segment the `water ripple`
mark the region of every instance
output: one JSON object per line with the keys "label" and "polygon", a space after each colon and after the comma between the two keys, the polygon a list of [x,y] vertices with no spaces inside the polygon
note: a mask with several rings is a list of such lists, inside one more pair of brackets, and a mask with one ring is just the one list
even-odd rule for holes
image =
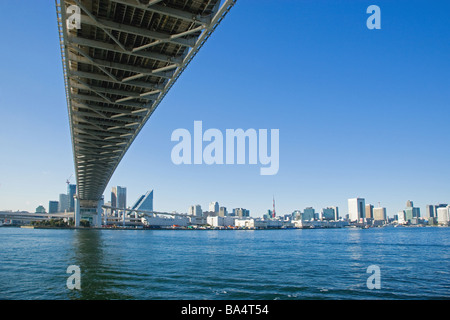
{"label": "water ripple", "polygon": [[[450,228],[386,228],[363,230],[338,229],[318,230],[218,231],[142,231],[96,230],[35,230],[12,228],[0,228],[0,242],[2,246],[0,253],[0,299],[224,299],[279,300],[302,299],[450,299]],[[79,265],[81,270],[81,291],[69,290],[66,285],[67,275],[66,270],[69,265]],[[381,289],[368,289],[366,283],[369,276],[365,270],[372,264],[379,265],[381,272]]]}

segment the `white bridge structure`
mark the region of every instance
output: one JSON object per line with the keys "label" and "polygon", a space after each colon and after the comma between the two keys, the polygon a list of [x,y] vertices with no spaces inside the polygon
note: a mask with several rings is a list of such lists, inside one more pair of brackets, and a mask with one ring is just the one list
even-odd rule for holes
{"label": "white bridge structure", "polygon": [[[150,222],[150,224],[156,220],[158,221],[157,225],[165,225],[167,226],[177,224],[184,224],[184,226],[187,226],[193,216],[188,214],[178,213],[159,212],[159,211],[135,209],[129,208],[125,209],[121,208],[103,205],[102,208],[106,210],[103,216],[99,215],[97,219],[103,219],[98,221],[97,221],[96,225],[103,225],[114,224],[117,226],[135,225],[139,225],[146,224],[142,221]],[[111,215],[108,218],[107,210],[116,212],[119,214],[115,217]],[[127,220],[127,211],[129,217]]]}
{"label": "white bridge structure", "polygon": [[233,6],[237,0],[55,0],[56,6],[63,70],[77,184],[75,203],[75,225],[79,227],[80,219],[89,219],[99,225],[103,202],[102,195],[112,175],[126,152],[149,118],[181,74]]}

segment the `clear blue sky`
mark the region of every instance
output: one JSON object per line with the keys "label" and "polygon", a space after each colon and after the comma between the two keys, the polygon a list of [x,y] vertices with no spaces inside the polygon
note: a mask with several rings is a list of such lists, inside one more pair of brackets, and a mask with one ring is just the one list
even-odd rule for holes
{"label": "clear blue sky", "polygon": [[[205,209],[212,200],[228,208],[243,207],[249,209],[252,216],[259,216],[272,207],[272,196],[276,195],[277,213],[283,214],[312,205],[318,211],[327,206],[339,205],[341,214],[347,213],[347,199],[358,196],[366,198],[366,203],[385,206],[391,216],[403,208],[408,198],[423,210],[426,204],[450,203],[450,126],[448,121],[450,114],[450,1],[299,1],[238,0],[236,5],[171,90],[135,141],[114,174],[105,192],[108,201],[112,185],[128,187],[128,205],[148,189],[154,189],[155,210],[186,212],[191,204],[201,204]],[[58,200],[58,194],[66,191],[65,181],[74,171],[68,116],[63,83],[54,0],[13,1],[0,1],[2,40],[0,55],[0,209],[33,211],[41,203],[47,208],[49,200]],[[193,130],[194,120],[202,120],[204,128],[233,129],[280,129],[280,169],[276,176],[259,176],[259,165],[186,165],[176,166],[171,161],[171,132],[179,127]],[[366,7],[376,3],[381,9],[381,30],[368,30]]]}

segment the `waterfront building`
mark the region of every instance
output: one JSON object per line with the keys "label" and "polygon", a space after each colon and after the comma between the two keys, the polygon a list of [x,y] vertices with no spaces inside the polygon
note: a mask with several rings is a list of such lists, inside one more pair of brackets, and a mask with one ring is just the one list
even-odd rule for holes
{"label": "waterfront building", "polygon": [[60,194],[59,197],[59,203],[58,212],[64,212],[69,211],[69,196],[66,194]]}
{"label": "waterfront building", "polygon": [[278,219],[269,219],[271,220],[267,220],[266,224],[267,228],[271,229],[275,228],[281,228],[283,225],[283,221],[282,221]]}
{"label": "waterfront building", "polygon": [[216,216],[208,216],[206,219],[207,224],[213,227],[232,227],[236,226],[236,222],[238,219],[237,217],[225,216],[226,217]]}
{"label": "waterfront building", "polygon": [[434,218],[435,216],[435,206],[433,205],[426,205],[425,213],[424,218],[427,219]]}
{"label": "waterfront building", "polygon": [[334,219],[335,221],[339,220],[339,210],[337,206],[333,206],[330,208],[333,208],[335,216]]}
{"label": "waterfront building", "polygon": [[247,217],[251,216],[250,215],[250,214],[249,210],[242,208],[235,208],[237,209],[233,209],[233,213],[235,217],[236,216],[240,218]]}
{"label": "waterfront building", "polygon": [[308,208],[305,208],[303,213],[302,214],[301,220],[306,221],[314,220],[315,216],[315,209],[311,207],[306,207]]}
{"label": "waterfront building", "polygon": [[202,215],[206,218],[210,216],[218,216],[218,213],[217,213],[213,211],[203,211]]}
{"label": "waterfront building", "polygon": [[405,211],[403,210],[401,211],[399,211],[397,215],[398,217],[398,219],[397,220],[399,224],[405,224],[409,221],[406,220]]}
{"label": "waterfront building", "polygon": [[[411,223],[412,222],[417,221],[417,220],[420,216],[420,208],[416,207],[414,207],[412,201],[408,201],[407,204],[408,205],[405,209],[404,211],[405,213],[405,220]],[[410,205],[412,206],[409,206]]]}
{"label": "waterfront building", "polygon": [[317,221],[312,221],[295,220],[292,224],[293,227],[302,229],[305,228],[307,229],[312,228],[341,228],[345,227],[349,225],[348,221],[338,220],[340,221],[331,221],[327,220]]}
{"label": "waterfront building", "polygon": [[207,224],[213,227],[217,227],[224,226],[224,217],[222,216],[208,216],[206,222],[207,220]]}
{"label": "waterfront building", "polygon": [[76,184],[68,184],[67,186],[68,204],[68,211],[70,212],[74,212],[74,204],[75,202],[74,197],[76,194]]}
{"label": "waterfront building", "polygon": [[349,220],[352,221],[361,222],[365,217],[365,199],[363,198],[351,198],[353,199],[348,199]]}
{"label": "waterfront building", "polygon": [[352,221],[360,222],[364,219],[366,215],[365,200],[364,198],[351,198],[353,199],[348,199],[348,208],[349,220]]}
{"label": "waterfront building", "polygon": [[439,208],[443,208],[447,207],[447,204],[436,204],[435,206],[434,204],[434,209],[435,217],[437,217],[437,209]]}
{"label": "waterfront building", "polygon": [[147,191],[144,195],[142,195],[139,197],[131,208],[133,210],[140,210],[153,211],[153,190],[149,190],[151,191]]}
{"label": "waterfront building", "polygon": [[116,186],[118,187],[112,187],[111,198],[111,205],[112,207],[116,207],[122,209],[126,209],[126,187]]}
{"label": "waterfront building", "polygon": [[445,225],[445,226],[449,225],[450,215],[450,206],[446,206],[448,207],[441,207],[437,208],[437,221],[439,225]]}
{"label": "waterfront building", "polygon": [[[111,209],[105,209],[107,208],[103,209],[104,214],[107,216],[107,215],[111,215],[112,211]],[[107,206],[111,207],[111,202],[109,201],[105,203],[105,206]]]}
{"label": "waterfront building", "polygon": [[374,218],[374,211],[373,213],[374,206],[371,204],[366,204],[365,209],[365,217],[366,219],[370,218]]}
{"label": "waterfront building", "polygon": [[292,215],[292,220],[297,220],[301,219],[301,215],[302,215],[300,210],[297,210],[293,211],[291,215]]}
{"label": "waterfront building", "polygon": [[218,213],[220,208],[219,207],[219,203],[217,202],[210,202],[209,207],[209,211]]}
{"label": "waterfront building", "polygon": [[190,219],[187,217],[172,217],[158,216],[148,217],[150,216],[146,216],[140,219],[145,226],[154,227],[173,227],[171,226],[186,227],[190,223]]}
{"label": "waterfront building", "polygon": [[57,201],[49,201],[49,213],[56,213],[58,212],[59,202]]}
{"label": "waterfront building", "polygon": [[327,208],[322,209],[321,219],[324,220],[335,220],[335,212],[334,208],[327,207]]}
{"label": "waterfront building", "polygon": [[202,217],[203,212],[202,211],[201,206],[197,204],[198,205],[194,205],[190,206],[188,214],[192,216]]}
{"label": "waterfront building", "polygon": [[228,213],[226,207],[220,207],[219,210],[219,216],[224,217],[228,215]]}
{"label": "waterfront building", "polygon": [[387,219],[386,208],[383,207],[373,208],[373,217],[374,221],[386,221]]}
{"label": "waterfront building", "polygon": [[251,218],[247,219],[236,219],[235,222],[235,226],[241,228],[254,228],[255,226],[254,221],[255,223],[255,220]]}
{"label": "waterfront building", "polygon": [[207,224],[207,218],[206,218],[202,216],[190,216],[189,219],[191,225],[203,225]]}

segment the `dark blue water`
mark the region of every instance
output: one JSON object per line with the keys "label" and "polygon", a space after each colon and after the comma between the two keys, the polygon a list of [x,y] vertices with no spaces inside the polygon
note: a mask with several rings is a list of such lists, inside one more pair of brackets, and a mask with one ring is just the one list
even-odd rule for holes
{"label": "dark blue water", "polygon": [[[431,228],[408,228],[344,229],[228,231],[154,230],[60,230],[0,228],[0,299],[241,299],[446,299],[450,299],[450,228]],[[69,290],[65,284],[69,276],[66,272],[68,265],[78,265],[81,270],[81,290]],[[380,267],[381,288],[370,290],[367,286],[367,268],[372,264]]]}

